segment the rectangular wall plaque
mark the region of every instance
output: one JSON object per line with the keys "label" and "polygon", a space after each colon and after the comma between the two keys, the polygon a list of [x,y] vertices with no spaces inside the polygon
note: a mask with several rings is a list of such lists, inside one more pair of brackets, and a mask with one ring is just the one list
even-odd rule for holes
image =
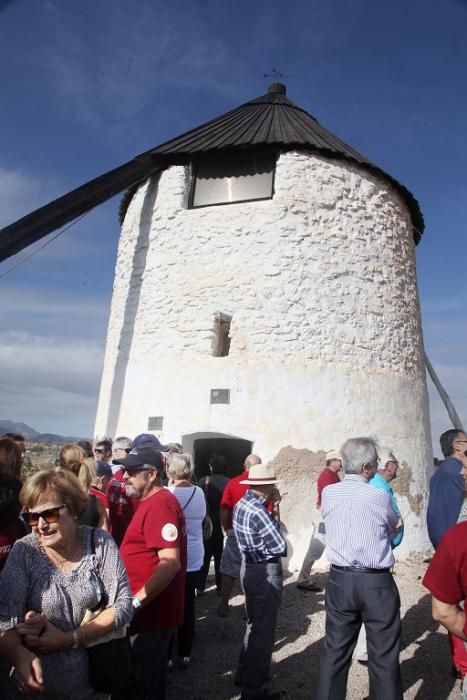
{"label": "rectangular wall plaque", "polygon": [[162,431],[163,427],[163,416],[154,416],[152,417],[148,417],[148,430],[157,431]]}
{"label": "rectangular wall plaque", "polygon": [[230,389],[211,389],[210,402],[212,404],[230,404]]}

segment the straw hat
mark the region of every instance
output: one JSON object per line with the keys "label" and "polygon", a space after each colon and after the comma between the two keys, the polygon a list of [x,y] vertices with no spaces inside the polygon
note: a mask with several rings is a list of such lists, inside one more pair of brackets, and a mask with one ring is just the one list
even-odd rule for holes
{"label": "straw hat", "polygon": [[251,466],[249,470],[249,474],[247,479],[240,481],[241,484],[254,485],[260,485],[275,484],[279,482],[275,474],[275,470],[273,466],[268,464],[257,464]]}

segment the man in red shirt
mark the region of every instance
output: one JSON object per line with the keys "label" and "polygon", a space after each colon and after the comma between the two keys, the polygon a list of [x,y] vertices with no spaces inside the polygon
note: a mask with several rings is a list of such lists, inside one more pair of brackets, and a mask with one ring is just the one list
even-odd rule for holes
{"label": "man in red shirt", "polygon": [[[448,529],[441,540],[430,563],[422,583],[432,593],[432,612],[433,618],[446,628],[450,634],[466,642],[467,638],[467,624],[465,612],[465,605],[467,601],[467,520],[457,524]],[[467,670],[464,665],[457,663],[462,674],[463,680],[463,698],[467,700]],[[464,609],[460,608],[462,603],[464,605]]]}
{"label": "man in red shirt", "polygon": [[230,480],[224,490],[220,505],[220,519],[222,530],[226,536],[221,560],[220,569],[222,575],[221,588],[221,601],[216,613],[221,617],[226,617],[228,613],[229,601],[235,580],[240,577],[241,555],[233,529],[232,521],[233,509],[236,504],[245,494],[248,489],[248,485],[240,483],[248,478],[248,474],[250,467],[256,464],[262,464],[259,455],[251,454],[244,461],[244,472]]}
{"label": "man in red shirt", "polygon": [[[297,581],[297,588],[312,592],[320,592],[322,589],[311,580],[311,570],[314,564],[323,554],[325,547],[325,533],[323,520],[316,524],[312,522],[312,530],[310,543],[301,568]],[[321,473],[318,479],[317,486],[317,507],[321,508],[321,498],[323,489],[327,486],[341,482],[338,474],[342,468],[342,461],[340,455],[334,450],[327,453],[325,469]]]}
{"label": "man in red shirt", "polygon": [[109,512],[110,532],[119,547],[122,543],[126,530],[136,511],[138,506],[138,500],[127,495],[125,488],[124,473],[124,469],[119,469],[112,477],[108,484],[106,492]]}
{"label": "man in red shirt", "polygon": [[167,655],[172,632],[182,624],[184,615],[184,592],[186,569],[186,532],[183,512],[176,498],[161,485],[164,465],[161,453],[150,448],[132,449],[129,455],[119,461],[123,465],[127,495],[139,499],[139,506],[125,533],[120,552],[128,573],[135,612],[130,628],[130,638],[133,656],[133,687],[129,697],[133,700],[164,700],[167,669]]}

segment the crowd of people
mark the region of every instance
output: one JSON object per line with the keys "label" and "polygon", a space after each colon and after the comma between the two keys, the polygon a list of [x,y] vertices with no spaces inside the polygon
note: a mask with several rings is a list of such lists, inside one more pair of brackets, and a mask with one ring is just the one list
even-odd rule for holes
{"label": "crowd of people", "polygon": [[[197,481],[191,457],[178,442],[163,446],[155,436],[143,433],[132,439],[124,437],[63,445],[54,468],[39,470],[22,483],[25,442],[21,435],[11,434],[0,439],[0,697],[21,698],[38,694],[51,700],[131,700],[164,700],[168,673],[175,668],[186,669],[191,663],[195,640],[196,598],[205,594],[212,559],[220,619],[229,615],[229,603],[235,581],[239,578],[245,598],[245,632],[234,679],[243,700],[273,700],[282,694],[269,688],[270,668],[283,585],[282,564],[288,545],[280,522],[281,482],[273,466],[254,454],[247,456],[241,474],[229,479],[227,459],[220,455],[210,456],[207,474]],[[345,700],[351,658],[368,665],[371,699],[401,700],[403,696],[399,657],[401,632],[400,597],[392,574],[394,551],[404,536],[404,525],[392,485],[400,467],[393,450],[378,446],[371,437],[349,438],[338,451],[329,451],[317,482],[317,520],[309,523],[312,535],[297,581],[297,588],[316,594],[322,590],[313,578],[313,567],[325,551],[330,567],[325,594],[326,630],[322,646],[316,700]],[[432,593],[433,617],[448,630],[454,671],[462,680],[462,696],[467,699],[467,627],[463,605],[467,592],[467,433],[453,429],[440,436],[444,458],[431,478],[427,526],[435,552],[422,583]],[[106,659],[117,659],[110,675]]]}

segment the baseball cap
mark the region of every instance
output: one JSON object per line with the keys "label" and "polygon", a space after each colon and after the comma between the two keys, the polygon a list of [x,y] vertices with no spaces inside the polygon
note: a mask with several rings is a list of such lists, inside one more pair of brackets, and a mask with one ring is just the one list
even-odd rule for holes
{"label": "baseball cap", "polygon": [[342,463],[342,458],[340,454],[335,450],[330,450],[332,451],[327,452],[326,457],[326,461],[335,460],[333,459],[340,460]]}
{"label": "baseball cap", "polygon": [[113,472],[111,466],[107,463],[101,460],[98,460],[95,462],[96,466],[96,474],[98,477],[107,476],[112,476]]}
{"label": "baseball cap", "polygon": [[144,447],[140,449],[134,447],[126,457],[119,459],[114,459],[112,464],[121,465],[124,467],[132,469],[138,467],[151,469],[149,468],[154,467],[163,472],[164,466],[163,459],[159,451],[149,447]]}
{"label": "baseball cap", "polygon": [[158,438],[151,434],[144,433],[135,437],[133,441],[133,448],[139,449],[148,447],[160,451],[165,452],[169,450],[169,445],[162,445],[158,439]]}

